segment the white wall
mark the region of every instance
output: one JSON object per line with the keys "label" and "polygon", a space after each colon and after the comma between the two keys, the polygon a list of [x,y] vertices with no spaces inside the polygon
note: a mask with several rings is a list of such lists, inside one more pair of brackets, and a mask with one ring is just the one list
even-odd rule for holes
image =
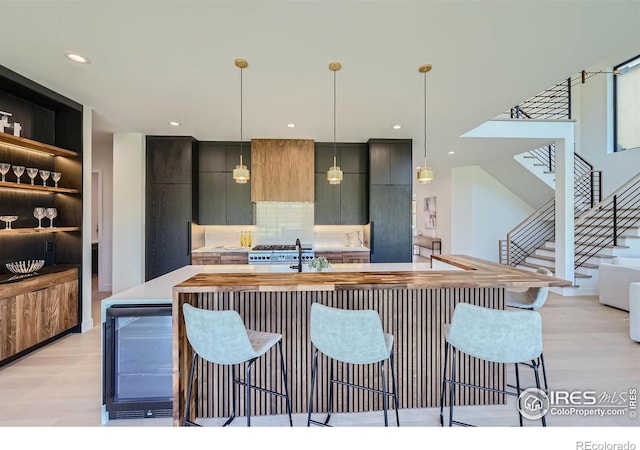
{"label": "white wall", "polygon": [[[416,233],[422,232],[423,235],[435,237],[440,237],[442,241],[442,253],[451,253],[451,233],[452,233],[450,216],[451,214],[451,186],[450,171],[434,172],[434,180],[428,184],[419,184],[414,180],[413,191],[416,195]],[[436,226],[435,230],[425,228],[425,223],[426,219],[424,209],[424,199],[432,196],[436,196]]]}
{"label": "white wall", "polygon": [[101,191],[102,195],[102,210],[100,215],[99,234],[100,239],[98,267],[98,291],[112,291],[112,258],[113,236],[113,135],[109,135],[109,139],[98,141],[94,140],[93,145],[93,151],[92,170],[101,172],[101,177],[102,187]]}
{"label": "white wall", "polygon": [[492,261],[498,262],[498,241],[505,238],[508,232],[534,211],[531,207],[479,167],[475,166],[452,168],[450,183],[451,197],[450,201],[451,207],[450,219],[451,227],[451,246],[450,253],[457,254],[466,254]]}
{"label": "white wall", "polygon": [[[576,141],[577,151],[598,170],[603,170],[603,197],[607,196],[639,172],[640,164],[640,151],[632,150],[621,152],[612,152],[613,133],[612,114],[612,92],[613,74],[599,74],[589,77],[584,84],[578,83],[572,88],[572,117],[577,120],[577,137]],[[601,66],[593,67],[588,71],[611,70],[613,65],[636,55],[619,56],[610,67]]]}
{"label": "white wall", "polygon": [[144,135],[137,133],[116,133],[113,137],[113,173],[117,178],[117,183],[113,183],[113,234],[112,259],[113,263],[112,280],[112,293],[115,294],[144,282],[144,264],[145,244],[144,240],[145,214],[145,154]]}

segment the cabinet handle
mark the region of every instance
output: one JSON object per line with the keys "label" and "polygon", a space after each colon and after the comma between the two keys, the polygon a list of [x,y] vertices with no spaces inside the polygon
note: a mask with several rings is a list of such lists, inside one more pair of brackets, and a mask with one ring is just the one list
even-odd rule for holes
{"label": "cabinet handle", "polygon": [[190,256],[191,254],[191,238],[192,240],[191,233],[191,222],[189,221],[187,221],[187,256]]}

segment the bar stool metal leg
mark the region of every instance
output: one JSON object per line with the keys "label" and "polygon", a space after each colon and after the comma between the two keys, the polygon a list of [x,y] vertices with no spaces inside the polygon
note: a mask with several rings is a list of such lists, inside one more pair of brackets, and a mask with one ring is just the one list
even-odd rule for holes
{"label": "bar stool metal leg", "polygon": [[394,361],[393,351],[391,351],[390,356],[390,366],[392,379],[394,404],[397,424],[398,428],[400,426],[399,419],[398,403],[397,392],[397,388],[395,376]]}
{"label": "bar stool metal leg", "polygon": [[457,351],[454,347],[452,351],[451,378],[449,384],[449,399],[450,403],[449,410],[449,427],[453,426],[453,414],[455,399],[455,393],[456,371],[456,355]]}
{"label": "bar stool metal leg", "polygon": [[286,369],[284,361],[282,346],[282,341],[279,341],[278,346],[279,344],[279,350],[281,362],[281,368],[283,387],[284,385],[286,407],[289,418],[290,426],[293,427],[291,402],[288,389]]}
{"label": "bar stool metal leg", "polygon": [[450,345],[447,341],[445,344],[444,359],[444,365],[442,379],[442,383],[440,401],[440,426],[444,426],[443,412],[444,408],[444,403],[447,379],[446,378],[448,360],[448,356]]}
{"label": "bar stool metal leg", "polygon": [[329,385],[328,408],[328,413],[323,424],[328,425],[331,417],[333,406],[334,382],[334,360],[329,360],[330,369],[329,380]]}
{"label": "bar stool metal leg", "polygon": [[318,351],[319,350],[315,349],[313,357],[312,370],[311,385],[308,406],[308,416],[307,427],[309,427],[311,423],[311,416],[313,408],[313,400],[317,369]]}
{"label": "bar stool metal leg", "polygon": [[384,365],[384,360],[380,362],[382,389],[384,419],[385,427],[389,426],[388,425],[388,416],[387,405],[388,405],[386,380],[385,376]]}
{"label": "bar stool metal leg", "polygon": [[[521,391],[519,373],[518,363],[514,364],[515,368],[516,386],[516,391],[519,395]],[[523,417],[518,407],[519,420],[519,424],[522,428],[523,424]]]}

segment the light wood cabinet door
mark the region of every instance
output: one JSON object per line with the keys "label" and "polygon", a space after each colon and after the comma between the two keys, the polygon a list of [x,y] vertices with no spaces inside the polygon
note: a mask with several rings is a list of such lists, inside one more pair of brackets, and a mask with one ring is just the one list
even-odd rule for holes
{"label": "light wood cabinet door", "polygon": [[363,251],[359,251],[355,252],[343,252],[343,263],[369,263],[370,261],[369,252]]}
{"label": "light wood cabinet door", "polygon": [[293,202],[314,202],[314,140],[266,139],[253,139],[251,146],[251,202],[268,201]]}
{"label": "light wood cabinet door", "polygon": [[65,277],[68,281],[58,280],[55,284],[39,289],[29,290],[29,283],[39,284],[37,280],[25,282],[22,288],[19,282],[11,286],[16,295],[0,298],[0,362],[16,354],[31,348],[78,325],[78,279],[69,280],[70,275],[57,274],[52,277]]}
{"label": "light wood cabinet door", "polygon": [[315,252],[315,257],[319,257],[322,256],[326,258],[329,263],[343,263],[343,253],[341,252]]}

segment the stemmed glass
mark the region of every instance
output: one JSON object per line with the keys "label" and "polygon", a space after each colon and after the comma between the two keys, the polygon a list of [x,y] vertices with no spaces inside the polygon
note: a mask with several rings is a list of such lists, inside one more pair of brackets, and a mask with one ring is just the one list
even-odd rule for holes
{"label": "stemmed glass", "polygon": [[53,228],[53,220],[56,216],[57,218],[57,209],[55,208],[46,208],[45,212],[45,216],[50,220],[50,228]]}
{"label": "stemmed glass", "polygon": [[44,218],[46,213],[44,207],[35,207],[34,210],[33,214],[35,218],[39,221],[37,229],[43,229],[41,222],[42,218]]}
{"label": "stemmed glass", "polygon": [[52,172],[51,174],[51,178],[54,180],[56,189],[58,187],[58,183],[61,178],[62,174],[59,172]]}
{"label": "stemmed glass", "polygon": [[11,165],[12,164],[4,163],[0,163],[0,173],[2,176],[2,182],[5,182],[5,175],[9,172]]}
{"label": "stemmed glass", "polygon": [[27,168],[26,170],[27,174],[31,179],[31,185],[34,185],[34,180],[38,173],[38,169],[36,168]]}
{"label": "stemmed glass", "polygon": [[13,171],[17,178],[17,184],[20,184],[20,178],[24,172],[25,171],[25,167],[23,166],[13,166]]}
{"label": "stemmed glass", "polygon": [[0,216],[0,220],[4,221],[6,225],[5,228],[6,229],[12,229],[11,224],[13,222],[17,220],[18,218],[19,217],[14,215],[12,216]]}
{"label": "stemmed glass", "polygon": [[40,170],[39,172],[41,177],[43,181],[43,186],[46,186],[46,180],[49,178],[50,172],[49,170]]}

